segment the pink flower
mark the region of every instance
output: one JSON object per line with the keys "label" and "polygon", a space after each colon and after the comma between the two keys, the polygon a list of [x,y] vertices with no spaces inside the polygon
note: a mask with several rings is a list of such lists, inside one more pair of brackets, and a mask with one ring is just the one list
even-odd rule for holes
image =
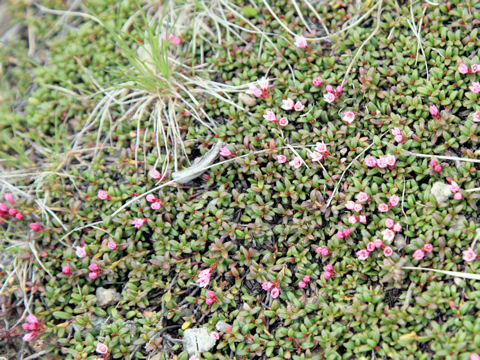
{"label": "pink flower", "polygon": [[156,180],[160,180],[162,176],[161,177],[161,173],[158,170],[154,169],[153,169],[149,172],[149,176],[154,179]]}
{"label": "pink flower", "polygon": [[471,67],[470,71],[472,72],[470,73],[476,73],[480,71],[480,65],[478,64],[472,64]]}
{"label": "pink flower", "polygon": [[374,157],[369,155],[369,156],[366,157],[364,161],[365,161],[365,164],[369,167],[375,167],[377,166],[377,162],[375,158]]}
{"label": "pink flower", "polygon": [[463,254],[463,260],[470,262],[476,259],[477,258],[477,254],[470,248],[469,249],[462,252]]}
{"label": "pink flower", "polygon": [[370,199],[369,195],[365,192],[362,192],[358,193],[356,197],[357,201],[361,202],[365,202],[369,200]]}
{"label": "pink flower", "polygon": [[383,240],[389,242],[393,240],[395,236],[395,232],[389,229],[382,230]]}
{"label": "pink flower", "polygon": [[286,117],[282,117],[278,122],[279,125],[283,127],[288,125],[289,122],[287,118]]}
{"label": "pink flower", "polygon": [[162,206],[162,203],[159,201],[155,202],[151,204],[151,209],[155,210],[159,210]]}
{"label": "pink flower", "polygon": [[210,337],[211,335],[215,340],[219,340],[220,338],[220,334],[218,332],[214,331],[210,333]]}
{"label": "pink flower", "polygon": [[353,210],[356,204],[356,203],[350,200],[351,201],[347,201],[345,204],[345,207],[350,210]]}
{"label": "pink flower", "polygon": [[463,198],[463,196],[461,192],[458,192],[454,194],[454,199],[459,201],[460,200],[464,199]]}
{"label": "pink flower", "polygon": [[135,218],[131,223],[135,228],[140,229],[147,221],[147,219],[145,218]]}
{"label": "pink flower", "polygon": [[395,141],[399,143],[403,143],[404,141],[404,137],[401,135],[395,135],[394,138]]}
{"label": "pink flower", "polygon": [[349,236],[351,232],[350,229],[344,229],[343,232],[344,236],[347,237]]}
{"label": "pink flower", "polygon": [[157,200],[156,196],[152,194],[148,194],[146,197],[147,202],[152,203],[157,201]]}
{"label": "pink flower", "polygon": [[324,271],[322,274],[322,276],[326,279],[330,279],[332,277],[332,273],[328,271]]}
{"label": "pink flower", "polygon": [[460,191],[459,184],[452,180],[450,182],[449,188],[451,192],[456,193]]}
{"label": "pink flower", "polygon": [[356,203],[354,207],[354,211],[357,212],[361,212],[363,209],[363,205],[362,205],[358,203]]}
{"label": "pink flower", "polygon": [[430,114],[434,117],[437,117],[439,114],[439,110],[437,106],[433,104],[429,106],[429,110]]}
{"label": "pink flower", "polygon": [[342,231],[338,231],[336,235],[338,239],[343,239],[345,236],[344,232]]}
{"label": "pink flower", "polygon": [[469,89],[473,92],[477,94],[480,93],[480,82],[472,82],[472,84],[473,85],[469,86]]}
{"label": "pink flower", "polygon": [[256,86],[250,83],[249,88],[246,93],[254,96],[258,98],[262,98],[263,96],[263,91]]}
{"label": "pink flower", "polygon": [[480,355],[476,354],[477,353],[472,353],[470,356],[470,360],[480,360]]}
{"label": "pink flower", "polygon": [[299,168],[303,165],[303,161],[301,157],[297,156],[292,160],[291,160],[289,164],[294,167],[298,169]]}
{"label": "pink flower", "polygon": [[316,142],[315,147],[315,151],[322,153],[328,152],[328,149],[326,144],[322,141],[323,142]]}
{"label": "pink flower", "polygon": [[311,279],[309,275],[305,275],[303,279],[304,282],[307,283],[311,281]]}
{"label": "pink flower", "polygon": [[76,250],[76,254],[79,258],[83,258],[87,256],[87,254],[85,248],[86,247],[77,247]]}
{"label": "pink flower", "polygon": [[384,244],[382,240],[380,239],[375,239],[374,242],[374,244],[376,248],[380,248],[383,247]]}
{"label": "pink flower", "polygon": [[100,266],[97,264],[93,263],[91,264],[90,264],[88,268],[92,271],[93,271],[97,272],[101,270]]}
{"label": "pink flower", "polygon": [[198,283],[200,287],[205,288],[209,283],[211,278],[212,270],[211,268],[206,268],[208,269],[203,270],[199,273],[198,278],[196,281],[197,285]]}
{"label": "pink flower", "polygon": [[108,353],[108,349],[107,345],[106,345],[102,343],[98,343],[96,348],[96,352],[100,354],[104,355]]}
{"label": "pink flower", "polygon": [[398,196],[396,195],[392,195],[389,199],[389,205],[392,207],[394,207],[398,205],[399,204],[399,200],[400,200]]}
{"label": "pink flower", "polygon": [[356,216],[351,216],[348,218],[348,222],[351,224],[354,224],[358,222],[358,220]]}
{"label": "pink flower", "polygon": [[281,164],[285,163],[287,161],[287,157],[284,155],[278,155],[277,158],[278,163]]}
{"label": "pink flower", "polygon": [[32,340],[36,337],[37,333],[38,332],[31,332],[26,334],[22,337],[23,342],[24,341],[27,342]]}
{"label": "pink flower", "polygon": [[425,244],[424,243],[423,249],[424,251],[429,253],[432,252],[433,248],[433,245],[429,243]]}
{"label": "pink flower", "polygon": [[469,67],[465,64],[462,62],[461,61],[458,65],[458,71],[462,74],[468,74],[469,72]]}
{"label": "pink flower", "polygon": [[440,172],[442,170],[442,166],[438,164],[435,166],[434,167],[434,171],[436,172]]}
{"label": "pink flower", "polygon": [[384,168],[388,167],[388,165],[387,158],[384,156],[380,156],[378,160],[377,161],[377,166],[380,168]]}
{"label": "pink flower", "polygon": [[17,213],[18,211],[14,208],[10,208],[8,211],[8,213],[9,215],[14,217]]}
{"label": "pink flower", "polygon": [[350,124],[354,121],[355,117],[355,115],[353,111],[345,111],[342,116],[342,120]]}
{"label": "pink flower", "polygon": [[327,264],[324,268],[325,270],[332,273],[334,272],[334,268],[333,265],[329,264]]}
{"label": "pink flower", "polygon": [[423,250],[421,249],[417,249],[414,253],[413,255],[412,255],[415,260],[419,260],[423,259],[423,258],[425,254]]}
{"label": "pink flower", "polygon": [[303,103],[299,101],[297,101],[294,106],[295,111],[302,111],[305,107]]}
{"label": "pink flower", "polygon": [[386,162],[388,166],[393,167],[394,167],[396,163],[396,159],[394,155],[389,154],[384,157]]}
{"label": "pink flower", "polygon": [[278,287],[274,287],[271,291],[270,294],[274,299],[279,297],[280,291]]}
{"label": "pink flower", "polygon": [[430,166],[433,167],[434,167],[438,165],[437,161],[435,159],[431,159],[429,163]]}
{"label": "pink flower", "polygon": [[371,252],[375,250],[375,246],[374,242],[370,242],[366,245],[368,246],[366,247],[369,252]]}
{"label": "pink flower", "polygon": [[359,217],[359,221],[360,223],[365,224],[367,223],[367,219],[366,215],[360,215]]}
{"label": "pink flower", "polygon": [[37,330],[38,326],[37,324],[29,323],[25,323],[21,325],[24,330],[32,331]]}
{"label": "pink flower", "polygon": [[62,273],[66,275],[70,275],[71,273],[71,269],[69,265],[66,265],[62,266]]}
{"label": "pink flower", "polygon": [[398,232],[402,230],[402,227],[400,223],[395,223],[393,227],[393,231]]}
{"label": "pink flower", "polygon": [[312,81],[315,87],[316,86],[318,87],[322,85],[322,81],[320,77],[315,77]]}
{"label": "pink flower", "polygon": [[219,152],[221,156],[225,157],[229,157],[233,155],[232,151],[227,147],[222,147],[221,149],[220,147],[220,152]]}
{"label": "pink flower", "polygon": [[5,193],[4,196],[5,201],[6,201],[13,205],[15,204],[15,201],[13,195],[10,193]]}
{"label": "pink flower", "polygon": [[88,275],[91,280],[96,280],[94,279],[98,278],[99,274],[98,272],[90,272]]}
{"label": "pink flower", "polygon": [[103,190],[99,190],[97,194],[97,197],[98,199],[103,201],[104,200],[108,200],[112,197],[106,192],[108,191]]}
{"label": "pink flower", "polygon": [[340,85],[336,87],[336,92],[337,96],[341,94],[343,91],[343,87]]}
{"label": "pink flower", "polygon": [[[331,253],[330,252],[327,248],[320,247],[319,246],[316,250],[317,253],[322,255],[327,256]],[[342,235],[344,234],[342,233],[341,233]]]}
{"label": "pink flower", "polygon": [[304,49],[309,49],[309,46],[305,38],[306,37],[300,36],[296,36],[295,39],[294,45],[299,48]]}
{"label": "pink flower", "polygon": [[394,220],[390,218],[387,218],[385,221],[385,226],[390,229],[393,228],[394,224]]}
{"label": "pink flower", "polygon": [[108,241],[107,246],[110,250],[114,251],[116,250],[118,246],[116,242],[112,240],[110,241]]}
{"label": "pink flower", "polygon": [[40,323],[40,322],[37,317],[33,314],[29,314],[26,318],[25,320],[29,323],[32,324],[39,325]]}
{"label": "pink flower", "polygon": [[3,203],[0,203],[0,212],[8,212],[8,208],[9,209],[7,205]]}
{"label": "pink flower", "polygon": [[336,98],[334,94],[332,93],[327,93],[325,94],[324,95],[324,100],[328,103],[332,103],[334,102]]}
{"label": "pink flower", "polygon": [[391,247],[387,246],[388,247],[385,247],[383,252],[384,254],[384,256],[389,257],[393,254],[393,251]]}
{"label": "pink flower", "polygon": [[214,298],[207,298],[205,301],[207,305],[211,306],[212,304],[216,302],[216,299]]}
{"label": "pink flower", "polygon": [[302,289],[306,287],[306,283],[302,280],[303,281],[300,281],[298,285],[300,289],[301,288]]}
{"label": "pink flower", "polygon": [[392,130],[392,135],[397,136],[397,135],[401,135],[401,131],[398,127],[394,127]]}
{"label": "pink flower", "polygon": [[262,284],[262,289],[267,291],[271,289],[274,285],[274,282],[270,281],[267,281]]}
{"label": "pink flower", "polygon": [[265,77],[263,77],[258,80],[258,85],[259,83],[260,89],[265,93],[263,94],[268,93],[269,87],[269,79]]}
{"label": "pink flower", "polygon": [[217,296],[215,292],[211,290],[207,292],[207,297],[210,298],[216,298]]}
{"label": "pink flower", "polygon": [[335,90],[332,85],[330,85],[330,84],[326,86],[326,91],[329,93],[331,93],[335,95]]}
{"label": "pink flower", "polygon": [[294,109],[295,104],[294,101],[289,98],[285,99],[287,100],[282,100],[282,104],[281,108],[285,110],[290,110]]}
{"label": "pink flower", "polygon": [[270,109],[268,109],[263,116],[265,120],[273,122],[276,122],[277,120],[277,118],[274,112]]}
{"label": "pink flower", "polygon": [[42,226],[40,224],[36,223],[30,223],[29,225],[30,229],[36,232],[40,232],[42,230]]}
{"label": "pink flower", "polygon": [[367,259],[369,256],[369,251],[365,249],[361,250],[356,253],[357,258],[362,261]]}
{"label": "pink flower", "polygon": [[472,114],[472,120],[475,122],[480,122],[480,111],[476,111],[476,112]]}
{"label": "pink flower", "polygon": [[390,207],[386,204],[383,203],[378,206],[378,211],[384,213],[384,212],[388,212],[389,208]]}
{"label": "pink flower", "polygon": [[312,161],[319,162],[325,158],[326,156],[324,154],[317,151],[314,151],[311,155]]}

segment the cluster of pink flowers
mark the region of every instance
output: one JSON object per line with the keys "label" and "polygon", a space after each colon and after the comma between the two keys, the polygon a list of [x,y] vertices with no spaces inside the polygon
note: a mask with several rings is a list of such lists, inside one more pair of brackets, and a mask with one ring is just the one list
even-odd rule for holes
{"label": "cluster of pink flowers", "polygon": [[278,298],[279,294],[280,294],[280,290],[278,286],[275,282],[269,281],[267,281],[262,284],[262,289],[268,291],[270,290],[270,294],[272,297],[273,298]]}
{"label": "cluster of pink flowers", "polygon": [[350,236],[351,232],[351,230],[347,228],[344,229],[339,231],[336,235],[338,239],[342,239],[347,237]]}
{"label": "cluster of pink flowers", "polygon": [[97,194],[98,201],[99,200],[103,201],[106,200],[110,200],[111,198],[107,191],[103,190],[99,190]]}
{"label": "cluster of pink flowers", "polygon": [[[360,202],[367,202],[370,200],[370,196],[367,193],[363,192],[359,192],[361,193],[357,194],[356,199],[359,203],[355,203],[354,201],[350,200],[345,203],[345,207],[350,210],[352,210],[358,213],[359,212],[363,211],[364,207]],[[355,224],[358,222],[365,224],[366,224],[367,220],[366,215],[353,215],[348,218],[348,222],[351,224]],[[338,233],[337,236],[338,238]]]}
{"label": "cluster of pink flowers", "polygon": [[149,173],[149,176],[154,179],[156,180],[160,180],[162,177],[161,173],[157,170],[156,169],[152,169]]}
{"label": "cluster of pink flowers", "polygon": [[198,278],[196,281],[196,282],[200,287],[204,288],[209,285],[211,278],[211,277],[213,270],[212,268],[208,268],[204,270],[203,270],[199,273]]}
{"label": "cluster of pink flowers", "polygon": [[402,143],[404,140],[404,138],[402,134],[400,129],[398,127],[394,127],[392,130],[392,135],[394,136],[394,140],[398,142],[398,143]]}
{"label": "cluster of pink flowers", "polygon": [[303,279],[299,282],[298,286],[303,289],[304,288],[307,286],[308,282],[310,282],[311,279],[309,275],[305,275]]}
{"label": "cluster of pink flowers", "polygon": [[[358,222],[363,223],[361,224],[365,224],[367,223],[367,219],[366,215],[351,215],[350,217],[349,215],[348,222],[353,225],[357,223]],[[358,203],[357,205],[359,205]]]}
{"label": "cluster of pink flowers", "polygon": [[389,199],[389,200],[388,204],[383,203],[378,205],[378,211],[383,213],[387,212],[392,208],[398,205],[400,200],[398,196],[396,195],[391,195]]}
{"label": "cluster of pink flowers", "polygon": [[247,93],[256,97],[259,98],[265,99],[269,94],[269,79],[264,77],[257,81],[259,87],[253,84],[249,85],[249,90],[248,88]]}
{"label": "cluster of pink flowers", "polygon": [[87,254],[85,246],[83,247],[76,247],[76,254],[79,258],[83,258],[87,256]]}
{"label": "cluster of pink flowers", "polygon": [[22,328],[31,332],[26,333],[21,340],[25,341],[29,341],[33,340],[41,329],[42,325],[35,315],[31,314],[26,317],[26,323],[22,324]]}
{"label": "cluster of pink flowers", "polygon": [[431,159],[429,163],[429,164],[433,169],[436,172],[440,172],[442,169],[442,167],[435,159]]}
{"label": "cluster of pink flowers", "polygon": [[[332,103],[337,100],[343,91],[343,87],[340,85],[338,86],[334,89],[332,85],[327,85],[326,89],[327,93],[325,94],[324,95],[324,100],[328,103]],[[353,121],[353,120],[354,119],[350,120]]]}
{"label": "cluster of pink flowers", "polygon": [[217,296],[215,292],[211,290],[207,292],[206,304],[210,306],[217,301]]}
{"label": "cluster of pink flowers", "polygon": [[327,158],[330,153],[329,154],[327,146],[323,141],[321,142],[317,142],[315,147],[315,151],[311,154],[312,160],[312,161],[316,161],[318,162],[326,158]]}
{"label": "cluster of pink flowers", "polygon": [[306,38],[303,36],[296,36],[295,38],[294,45],[299,48],[302,49],[306,49],[308,53],[311,50],[310,47],[307,42]]}
{"label": "cluster of pink flowers", "polygon": [[429,106],[429,111],[433,118],[438,119],[440,117],[440,113],[438,107],[435,105],[433,104]]}
{"label": "cluster of pink flowers", "polygon": [[394,155],[388,154],[389,155],[381,156],[377,159],[370,155],[368,156],[364,159],[365,163],[368,167],[388,168],[394,168],[396,163],[396,159]]}
{"label": "cluster of pink flowers", "polygon": [[449,177],[447,179],[450,183],[449,188],[452,193],[454,193],[454,199],[459,201],[463,199],[463,196],[461,192],[460,191],[459,185],[454,180]]}
{"label": "cluster of pink flowers", "polygon": [[473,85],[469,86],[469,90],[473,92],[474,93],[479,94],[480,92],[480,82],[472,82],[472,84]]}
{"label": "cluster of pink flowers", "polygon": [[159,210],[164,205],[163,202],[154,195],[152,194],[148,194],[146,197],[147,202],[151,203],[151,209],[155,210]]}
{"label": "cluster of pink flowers", "polygon": [[[294,110],[299,112],[304,110],[305,106],[301,101],[296,101],[295,103],[292,99],[288,98],[284,100],[282,100],[282,104],[281,107],[282,109],[287,111]],[[269,120],[272,121],[276,121],[276,117],[275,120]]]}
{"label": "cluster of pink flowers", "polygon": [[420,260],[424,258],[426,252],[431,253],[433,249],[433,245],[429,243],[426,244],[422,247],[424,248],[418,249],[413,253],[412,257],[416,260]]}
{"label": "cluster of pink flowers", "polygon": [[335,274],[333,265],[329,264],[325,266],[322,275],[325,279],[329,279],[335,275],[333,274]]}
{"label": "cluster of pink flowers", "polygon": [[354,121],[355,117],[355,113],[352,111],[345,111],[342,116],[342,120],[349,124],[350,124]]}
{"label": "cluster of pink flowers", "polygon": [[135,228],[140,229],[147,221],[147,219],[145,218],[135,218],[131,223]]}
{"label": "cluster of pink flowers", "polygon": [[[2,223],[3,219],[7,219],[11,217],[17,220],[22,220],[23,218],[23,214],[13,207],[9,208],[8,204],[2,203],[0,201],[0,223]],[[5,201],[6,201],[12,205],[15,205],[15,201],[13,195],[10,193],[5,193],[4,196]],[[34,230],[31,225],[30,228],[35,231],[41,231],[41,227],[39,230]]]}
{"label": "cluster of pink flowers", "polygon": [[463,260],[470,262],[476,260],[478,257],[478,255],[474,252],[472,248],[470,248],[468,249],[463,251]]}
{"label": "cluster of pink flowers", "polygon": [[100,357],[102,358],[97,358],[97,360],[104,359],[106,359],[106,355],[107,355],[109,350],[107,345],[102,343],[98,343],[96,348],[96,352],[104,356]]}
{"label": "cluster of pink flowers", "polygon": [[321,255],[326,256],[330,255],[330,250],[326,248],[322,247],[317,247],[315,251],[316,251],[316,253]]}
{"label": "cluster of pink flowers", "polygon": [[89,268],[90,272],[91,271],[88,276],[91,280],[95,280],[99,276],[101,272],[101,268],[98,264],[94,263],[91,263],[88,268]]}
{"label": "cluster of pink flowers", "polygon": [[380,239],[376,239],[372,242],[369,242],[366,247],[366,249],[359,250],[356,254],[357,258],[362,261],[368,259],[370,255],[370,253],[374,251],[376,249],[383,248],[383,253],[385,257],[389,257],[393,254],[393,250],[390,246],[386,246],[382,240]]}
{"label": "cluster of pink flowers", "polygon": [[457,59],[458,69],[458,70],[461,74],[476,73],[480,71],[480,65],[478,64],[472,64],[470,68],[465,64],[460,60],[462,59]]}
{"label": "cluster of pink flowers", "polygon": [[472,114],[472,118],[474,122],[480,122],[480,111],[477,111]]}

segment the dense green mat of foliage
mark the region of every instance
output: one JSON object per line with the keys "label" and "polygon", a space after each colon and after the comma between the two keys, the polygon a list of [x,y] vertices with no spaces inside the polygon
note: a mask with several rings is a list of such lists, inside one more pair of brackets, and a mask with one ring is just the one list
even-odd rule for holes
{"label": "dense green mat of foliage", "polygon": [[[476,1],[312,0],[171,0],[146,2],[102,0],[78,1],[45,0],[38,3],[18,0],[9,2],[8,28],[0,34],[0,151],[1,315],[6,325],[0,331],[2,351],[9,359],[36,353],[43,359],[473,359],[480,348],[480,261],[476,255],[480,162],[478,143],[480,115],[480,3]],[[207,327],[213,348],[187,353],[182,340],[190,329]],[[188,181],[177,180],[185,168],[195,179]],[[199,177],[197,167],[207,166]]]}

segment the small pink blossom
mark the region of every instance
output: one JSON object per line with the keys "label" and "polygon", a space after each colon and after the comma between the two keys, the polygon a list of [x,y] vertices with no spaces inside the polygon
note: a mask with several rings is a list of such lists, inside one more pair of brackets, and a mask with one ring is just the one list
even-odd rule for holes
{"label": "small pink blossom", "polygon": [[347,237],[351,234],[351,230],[349,229],[344,229],[343,232],[344,236]]}
{"label": "small pink blossom", "polygon": [[365,164],[369,167],[375,167],[377,166],[377,162],[375,158],[374,157],[369,155],[369,156],[366,157],[364,161],[365,161]]}
{"label": "small pink blossom", "polygon": [[385,221],[385,226],[390,229],[392,229],[394,225],[394,220],[390,218],[387,218]]}
{"label": "small pink blossom", "polygon": [[147,219],[145,218],[134,218],[134,219],[131,223],[135,228],[140,229],[147,221]]}
{"label": "small pink blossom", "polygon": [[463,196],[461,192],[458,192],[454,194],[454,199],[459,201],[460,200],[464,199],[463,198]]}
{"label": "small pink blossom", "polygon": [[472,120],[475,122],[480,122],[480,111],[477,111],[473,113],[472,116]]}
{"label": "small pink blossom", "polygon": [[86,247],[77,247],[76,250],[76,254],[79,258],[83,258],[87,256],[87,254],[85,248]]}
{"label": "small pink blossom", "polygon": [[383,239],[385,241],[390,242],[394,239],[395,235],[395,232],[389,229],[386,229],[382,231]]}
{"label": "small pink blossom", "polygon": [[375,239],[374,242],[375,247],[378,248],[382,248],[384,244],[382,240],[380,239]]}
{"label": "small pink blossom", "polygon": [[279,164],[283,164],[283,163],[287,162],[288,159],[287,158],[285,155],[278,155],[277,158],[277,160]]}
{"label": "small pink blossom", "polygon": [[294,106],[295,111],[300,111],[304,110],[305,106],[302,102],[298,101],[297,101]]}
{"label": "small pink blossom", "polygon": [[303,281],[300,281],[298,285],[300,289],[301,288],[302,289],[306,287],[307,284],[302,280]]}
{"label": "small pink blossom", "polygon": [[396,195],[392,195],[391,197],[390,195],[389,201],[389,205],[392,207],[394,207],[398,205],[399,204],[399,200],[400,200],[398,196]]}
{"label": "small pink blossom", "polygon": [[267,291],[271,289],[274,285],[274,282],[270,281],[267,281],[262,284],[262,289]]}
{"label": "small pink blossom", "polygon": [[335,90],[332,85],[330,85],[330,84],[326,86],[326,91],[329,93],[331,93],[335,95]]}
{"label": "small pink blossom", "polygon": [[476,73],[480,71],[480,65],[478,64],[472,64],[470,69],[471,73]]}
{"label": "small pink blossom", "polygon": [[345,111],[342,116],[342,120],[350,124],[354,121],[355,117],[355,113],[352,111]]}
{"label": "small pink blossom", "polygon": [[470,91],[472,91],[472,92],[477,94],[480,93],[480,82],[472,82],[472,84],[473,85],[469,86]]}
{"label": "small pink blossom", "polygon": [[9,215],[14,217],[18,212],[15,208],[10,208],[8,211],[8,213]]}
{"label": "small pink blossom", "polygon": [[434,171],[436,172],[440,172],[442,170],[442,166],[438,164],[435,166],[434,167]]}
{"label": "small pink blossom", "polygon": [[360,215],[359,217],[359,221],[360,223],[365,224],[367,223],[367,219],[366,215]]}
{"label": "small pink blossom", "polygon": [[394,138],[395,141],[399,143],[403,143],[404,141],[404,137],[401,135],[395,135]]}
{"label": "small pink blossom", "polygon": [[348,218],[348,222],[351,224],[355,224],[359,221],[358,220],[356,216],[351,216]]}
{"label": "small pink blossom", "polygon": [[66,275],[70,275],[71,273],[71,267],[69,265],[66,265],[62,266],[62,273]]}
{"label": "small pink blossom", "polygon": [[214,298],[207,298],[205,301],[207,305],[211,306],[212,304],[216,302],[216,299]]}
{"label": "small pink blossom", "polygon": [[12,194],[7,192],[7,193],[4,194],[4,197],[5,201],[9,202],[12,205],[16,204],[15,203],[15,202],[14,198]]}
{"label": "small pink blossom", "polygon": [[336,94],[337,96],[340,95],[343,91],[343,87],[340,85],[337,86],[335,92],[336,90]]}
{"label": "small pink blossom", "polygon": [[371,252],[375,250],[375,246],[374,242],[370,242],[366,245],[368,246],[366,247],[369,252]]}
{"label": "small pink blossom", "polygon": [[333,274],[332,273],[328,271],[324,271],[322,274],[322,275],[325,279],[329,279],[331,278]]}
{"label": "small pink blossom", "polygon": [[24,330],[33,331],[37,330],[38,326],[37,324],[31,323],[25,323],[21,325]]}
{"label": "small pink blossom", "polygon": [[328,152],[328,149],[326,144],[322,141],[323,142],[317,142],[315,145],[315,151],[322,153]]}
{"label": "small pink blossom", "polygon": [[392,130],[392,135],[397,136],[397,135],[401,135],[401,131],[400,128],[396,127],[395,126]]}
{"label": "small pink blossom", "polygon": [[282,117],[278,122],[279,125],[283,127],[288,125],[289,121],[288,121],[287,117]]}
{"label": "small pink blossom", "polygon": [[336,235],[338,239],[343,239],[345,236],[344,232],[342,231],[338,231]]}
{"label": "small pink blossom", "polygon": [[33,222],[35,223],[30,223],[29,225],[30,229],[36,232],[40,232],[42,230],[42,226],[40,224]]}
{"label": "small pink blossom", "polygon": [[265,77],[263,77],[259,79],[258,82],[259,85],[261,90],[262,90],[264,94],[269,92],[269,79]]}
{"label": "small pink blossom", "polygon": [[378,211],[383,213],[388,212],[389,208],[390,207],[386,204],[382,203],[383,204],[378,205]]}
{"label": "small pink blossom", "polygon": [[40,325],[40,322],[37,317],[33,314],[29,314],[26,318],[25,320],[29,323],[37,325]]}
{"label": "small pink blossom", "polygon": [[385,247],[383,252],[384,254],[384,256],[389,257],[393,254],[393,251],[391,247],[387,246],[388,247]]}
{"label": "small pink blossom", "polygon": [[328,103],[332,103],[334,102],[336,98],[334,94],[332,93],[327,93],[325,94],[324,95],[324,100]]}
{"label": "small pink blossom", "polygon": [[198,283],[200,287],[205,288],[210,283],[212,271],[212,268],[208,268],[203,270],[199,273],[198,278],[196,281],[197,285]]}
{"label": "small pink blossom", "polygon": [[218,332],[214,331],[209,334],[216,340],[219,340],[220,338],[220,334]]}
{"label": "small pink blossom", "polygon": [[357,212],[361,212],[363,209],[363,205],[358,203],[356,203],[354,207],[354,211]]}
{"label": "small pink blossom", "polygon": [[310,49],[310,48],[305,38],[306,37],[300,36],[296,36],[295,38],[294,45],[299,48],[304,49]]}
{"label": "small pink blossom", "polygon": [[102,343],[98,343],[96,348],[96,352],[100,354],[104,355],[108,353],[108,346]]}
{"label": "small pink blossom", "polygon": [[439,114],[439,110],[437,106],[433,104],[429,106],[429,110],[430,114],[434,117],[437,117]]}
{"label": "small pink blossom", "polygon": [[23,341],[27,342],[32,340],[37,336],[37,332],[32,332],[25,334],[22,338]]}
{"label": "small pink blossom", "polygon": [[393,167],[394,167],[396,163],[396,159],[394,155],[390,154],[389,154],[384,157],[386,162],[388,166]]}
{"label": "small pink blossom", "polygon": [[358,193],[356,197],[357,201],[361,202],[365,202],[369,200],[370,199],[369,195],[365,192],[362,192]]}
{"label": "small pink blossom", "polygon": [[256,85],[251,84],[250,83],[249,88],[246,93],[254,96],[258,98],[262,98],[263,96],[263,91],[256,86]]}
{"label": "small pink blossom", "polygon": [[93,263],[91,264],[90,264],[88,268],[89,268],[89,270],[97,272],[101,270],[100,266],[97,264]]}
{"label": "small pink blossom", "polygon": [[161,177],[161,173],[158,170],[154,169],[153,169],[149,172],[149,176],[154,179],[156,180],[160,180],[162,176]]}
{"label": "small pink blossom", "polygon": [[298,169],[299,168],[303,165],[303,161],[301,157],[297,156],[292,160],[290,161],[290,165]]}
{"label": "small pink blossom", "polygon": [[8,205],[4,204],[5,203],[0,203],[0,212],[8,212]]}
{"label": "small pink blossom", "polygon": [[468,74],[469,72],[469,67],[465,64],[462,62],[461,61],[458,65],[458,71],[462,74]]}
{"label": "small pink blossom", "polygon": [[315,87],[316,86],[318,87],[322,85],[322,81],[320,77],[315,77],[312,81]]}
{"label": "small pink blossom", "polygon": [[413,255],[412,255],[415,260],[419,260],[423,259],[423,258],[425,255],[424,251],[421,249],[417,249],[414,253]]}
{"label": "small pink blossom", "polygon": [[305,275],[303,279],[304,282],[307,283],[311,281],[311,277],[309,275]]}
{"label": "small pink blossom", "polygon": [[395,223],[393,227],[393,231],[398,232],[402,230],[402,228],[401,224],[397,222],[398,223]]}
{"label": "small pink blossom", "polygon": [[345,204],[345,207],[350,210],[353,210],[356,204],[356,203],[350,200],[351,201],[347,201]]}
{"label": "small pink blossom", "polygon": [[430,166],[433,167],[434,167],[438,165],[437,161],[435,159],[431,159],[429,163]]}
{"label": "small pink blossom", "polygon": [[115,241],[111,240],[112,241],[108,241],[107,246],[109,249],[113,251],[117,249],[118,245]]}
{"label": "small pink blossom", "polygon": [[146,197],[147,202],[152,203],[157,201],[157,197],[156,196],[152,194],[148,194]]}
{"label": "small pink blossom", "polygon": [[317,253],[322,255],[327,256],[331,253],[330,252],[327,248],[322,247],[318,247],[316,250]]}
{"label": "small pink blossom", "polygon": [[458,183],[457,184],[454,180],[450,181],[450,183],[449,188],[451,192],[456,193],[460,191],[460,189]]}
{"label": "small pink blossom", "polygon": [[270,294],[274,299],[278,297],[280,293],[280,289],[278,287],[274,287],[271,291]]}
{"label": "small pink blossom", "polygon": [[225,157],[229,157],[233,155],[232,151],[227,147],[222,147],[221,149],[220,147],[220,152],[219,152],[221,156]]}
{"label": "small pink blossom", "polygon": [[151,209],[155,210],[159,210],[162,206],[162,203],[159,201],[157,201],[151,204]]}
{"label": "small pink blossom", "polygon": [[270,109],[268,109],[263,116],[265,120],[273,122],[276,122],[277,120],[277,118],[274,112]]}
{"label": "small pink blossom", "polygon": [[294,101],[289,98],[285,99],[287,100],[282,100],[282,104],[281,108],[288,111],[294,109],[295,104]]}
{"label": "small pink blossom", "polygon": [[324,268],[325,270],[333,273],[334,272],[334,268],[333,265],[329,264],[327,264]]}
{"label": "small pink blossom", "polygon": [[470,248],[467,250],[465,250],[461,253],[463,253],[463,260],[470,262],[476,259],[477,258],[477,254]]}
{"label": "small pink blossom", "polygon": [[369,251],[365,249],[362,249],[356,253],[357,258],[362,261],[367,259],[369,256]]}
{"label": "small pink blossom", "polygon": [[90,272],[88,275],[91,280],[96,280],[94,279],[98,278],[99,274],[98,272]]}
{"label": "small pink blossom", "polygon": [[104,201],[102,200],[107,200],[111,199],[111,196],[106,192],[108,191],[103,190],[99,190],[97,194],[97,197],[98,199]]}
{"label": "small pink blossom", "polygon": [[433,248],[433,245],[429,243],[425,244],[424,243],[423,249],[424,251],[429,253],[432,252]]}
{"label": "small pink blossom", "polygon": [[215,292],[211,290],[207,292],[207,297],[210,298],[216,298],[217,296]]}
{"label": "small pink blossom", "polygon": [[384,168],[388,167],[388,165],[387,158],[384,156],[380,156],[378,160],[377,161],[377,166],[380,168]]}

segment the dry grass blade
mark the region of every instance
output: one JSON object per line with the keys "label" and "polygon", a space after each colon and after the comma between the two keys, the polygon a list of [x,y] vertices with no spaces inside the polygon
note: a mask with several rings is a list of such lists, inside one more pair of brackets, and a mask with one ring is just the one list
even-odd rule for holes
{"label": "dry grass blade", "polygon": [[408,270],[430,271],[461,278],[475,280],[480,280],[480,274],[476,274],[461,272],[452,271],[440,270],[430,268],[414,267],[406,266],[408,267],[403,267],[403,269]]}

